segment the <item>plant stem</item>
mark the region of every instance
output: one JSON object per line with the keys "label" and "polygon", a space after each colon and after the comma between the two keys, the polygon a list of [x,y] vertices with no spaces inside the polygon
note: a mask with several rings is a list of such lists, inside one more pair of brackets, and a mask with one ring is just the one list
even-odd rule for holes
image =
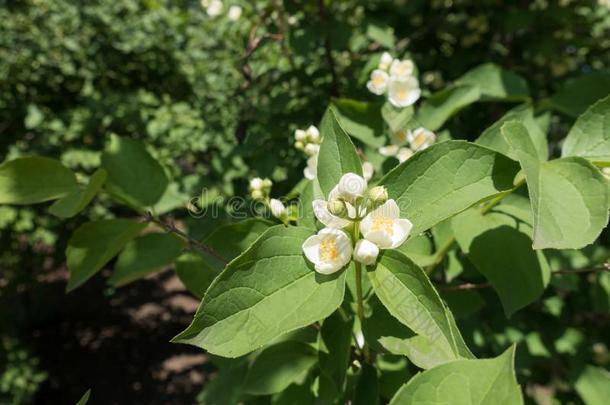
{"label": "plant stem", "polygon": [[[362,286],[362,266],[360,262],[354,261],[355,265],[355,269],[357,304],[357,314],[360,324],[361,330],[363,325],[364,319],[364,306]],[[355,221],[353,224],[353,242],[354,246],[355,246],[360,237],[359,232],[359,221]],[[364,357],[367,361],[370,358],[369,353],[369,349],[365,339],[362,350]]]}

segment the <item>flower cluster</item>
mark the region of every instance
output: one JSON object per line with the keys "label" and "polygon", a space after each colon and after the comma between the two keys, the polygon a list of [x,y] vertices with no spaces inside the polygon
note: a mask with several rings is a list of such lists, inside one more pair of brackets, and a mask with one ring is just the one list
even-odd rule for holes
{"label": "flower cluster", "polygon": [[406,107],[412,105],[420,98],[421,92],[418,79],[414,76],[414,65],[412,61],[408,59],[403,60],[395,59],[388,53],[384,51],[377,69],[373,70],[367,83],[367,87],[373,94],[380,95],[387,94],[389,102],[396,107]]}
{"label": "flower cluster", "polygon": [[[415,152],[423,150],[433,144],[436,140],[436,136],[433,132],[421,127],[413,130],[401,130],[394,133],[392,137],[392,144],[379,148],[379,153],[384,156],[392,156],[397,158],[402,163],[411,157]],[[408,143],[409,146],[404,146]]]}
{"label": "flower cluster", "polygon": [[[322,138],[319,131],[315,126],[312,125],[305,130],[299,129],[296,130],[294,135],[295,139],[295,148],[304,152],[308,156],[306,168],[304,170],[304,177],[309,180],[314,180],[317,175],[317,169],[318,155]],[[368,162],[364,162],[362,166],[363,176],[367,181],[371,179],[374,173],[374,168],[372,164]]]}
{"label": "flower cluster", "polygon": [[271,212],[273,216],[279,219],[286,224],[291,221],[295,220],[293,209],[293,206],[286,207],[284,203],[278,199],[270,198],[270,194],[272,186],[273,185],[271,180],[267,178],[263,179],[257,177],[250,180],[249,184],[249,188],[252,198],[255,200],[264,202]]}
{"label": "flower cluster", "polygon": [[[221,0],[201,0],[202,7],[206,9],[206,13],[211,17],[216,17],[223,13],[224,5]],[[237,21],[241,16],[242,12],[242,8],[237,5],[233,5],[229,8],[227,16],[232,21]]]}
{"label": "flower cluster", "polygon": [[[312,202],[314,214],[325,227],[316,234],[308,238],[303,244],[303,251],[308,260],[313,263],[317,272],[324,274],[331,274],[343,268],[352,258],[357,262],[366,265],[374,264],[381,249],[393,249],[399,247],[409,236],[413,224],[407,219],[401,219],[399,207],[394,199],[388,199],[387,190],[382,186],[369,188],[365,178],[353,173],[344,174],[339,182],[330,192],[327,201],[319,199]],[[351,236],[344,231],[349,230]]]}

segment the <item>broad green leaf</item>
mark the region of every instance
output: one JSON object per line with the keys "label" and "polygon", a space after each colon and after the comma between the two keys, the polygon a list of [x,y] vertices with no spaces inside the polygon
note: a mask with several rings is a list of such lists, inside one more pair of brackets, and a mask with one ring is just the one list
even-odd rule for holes
{"label": "broad green leaf", "polygon": [[239,404],[244,393],[244,385],[248,370],[248,359],[244,357],[237,359],[232,359],[228,362],[224,362],[215,378],[205,383],[202,391],[197,398],[198,402],[203,405],[235,405]]}
{"label": "broad green leaf", "polygon": [[332,102],[336,116],[342,128],[351,136],[358,139],[364,143],[374,147],[381,147],[385,142],[383,135],[383,123],[380,111],[380,105],[363,102],[350,99],[335,99]]}
{"label": "broad green leaf", "polygon": [[[535,301],[541,296],[549,281],[550,275],[549,266],[542,252],[532,250],[531,231],[529,225],[520,222],[512,216],[502,213],[493,211],[484,216],[479,210],[471,209],[453,218],[453,226],[456,237],[461,249],[475,266],[489,281],[499,296],[507,316],[511,316],[515,312]],[[519,288],[514,287],[519,284]]]}
{"label": "broad green leaf", "polygon": [[586,405],[603,405],[607,404],[610,397],[610,373],[606,370],[596,366],[587,365],[576,381],[575,388],[581,398]]}
{"label": "broad green leaf", "polygon": [[87,185],[84,189],[79,188],[66,196],[56,201],[49,208],[50,213],[60,218],[69,218],[75,215],[84,209],[91,201],[102,187],[106,179],[107,175],[105,169],[98,169],[91,177]]}
{"label": "broad green leaf", "polygon": [[457,341],[446,309],[439,296],[424,271],[403,254],[396,251],[389,250],[384,252],[375,268],[368,271],[369,278],[376,294],[379,299],[393,316],[418,335],[422,336],[428,344],[449,355],[456,359],[460,357]]}
{"label": "broad green leaf", "polygon": [[337,117],[338,115],[334,107],[330,106],[327,110],[320,124],[320,131],[323,138],[318,157],[317,172],[317,178],[322,192],[326,198],[330,192],[338,183],[343,174],[350,172],[362,175],[362,165],[357,153],[354,145],[345,130],[339,122]]}
{"label": "broad green leaf", "polygon": [[512,120],[521,122],[528,128],[535,150],[541,160],[547,160],[548,154],[548,147],[546,135],[537,124],[533,114],[533,110],[531,106],[525,104],[517,107],[509,111],[496,122],[482,133],[476,141],[477,144],[484,146],[508,156],[517,161],[516,155],[502,135],[501,130],[502,125],[507,122]]}
{"label": "broad green leaf", "polygon": [[320,372],[325,374],[335,385],[338,392],[344,392],[344,386],[347,370],[349,365],[351,350],[352,332],[354,323],[353,318],[345,319],[338,312],[334,312],[331,316],[325,319],[321,325],[320,332],[321,345],[325,348],[318,353]]}
{"label": "broad green leaf", "polygon": [[199,254],[193,252],[189,252],[182,255],[175,261],[176,273],[186,288],[197,297],[201,299],[205,292],[219,272],[213,269]]}
{"label": "broad green leaf", "polygon": [[327,317],[340,305],[343,299],[345,286],[345,271],[326,276],[316,273],[302,254],[302,244],[313,232],[308,228],[276,226],[269,229],[247,250],[229,264],[208,289],[191,325],[173,340],[177,342],[192,344],[207,350],[211,353],[227,357],[235,357],[251,352],[283,334]]}
{"label": "broad green leaf", "polygon": [[370,22],[366,28],[366,36],[383,46],[390,49],[394,47],[396,40],[393,28],[387,24],[383,24],[375,22]]}
{"label": "broad green leaf", "polygon": [[353,405],[377,405],[379,402],[379,380],[376,368],[368,363],[364,363],[360,371],[355,389]]}
{"label": "broad green leaf", "polygon": [[286,389],[272,398],[271,403],[273,405],[312,405],[316,404],[316,400],[313,394],[307,381],[305,383],[300,385],[294,384],[291,385]]}
{"label": "broad green leaf", "polygon": [[526,127],[514,121],[503,124],[502,133],[517,155],[526,177],[532,208],[534,224],[533,245],[535,249],[552,248],[560,249],[585,247],[596,239],[608,222],[608,183],[604,176],[589,162],[583,158],[571,157],[541,163],[535,153]]}
{"label": "broad green leaf", "polygon": [[302,193],[299,197],[298,214],[298,225],[300,226],[307,227],[312,229],[316,229],[316,222],[315,217],[313,211],[312,203],[314,199],[314,193],[313,189],[314,185],[314,181],[308,181],[306,187],[304,188]]}
{"label": "broad green leaf", "polygon": [[0,167],[0,204],[34,204],[60,198],[68,195],[79,188],[74,174],[57,160],[43,157],[24,157],[5,162]]}
{"label": "broad green leaf", "polygon": [[411,369],[409,361],[403,356],[388,354],[377,354],[375,365],[378,369],[380,374],[379,382],[380,394],[385,401],[385,403],[391,399],[402,385],[411,378],[412,374],[410,370]]}
{"label": "broad green leaf", "polygon": [[243,252],[261,235],[270,227],[274,224],[270,221],[260,218],[250,218],[237,223],[222,225],[215,229],[202,243],[214,250],[215,256],[208,255],[205,257],[206,263],[219,272],[225,267],[225,265]]}
{"label": "broad green leaf", "polygon": [[133,240],[128,243],[119,255],[114,268],[113,274],[108,281],[112,285],[116,287],[122,286],[138,279],[142,278],[171,263],[175,258],[179,256],[186,243],[176,235],[165,233],[149,233]]}
{"label": "broad green leaf", "polygon": [[90,396],[91,392],[91,389],[88,389],[81,398],[76,404],[77,405],[86,405],[89,401]]}
{"label": "broad green leaf", "polygon": [[395,199],[400,207],[402,216],[408,218],[413,224],[412,234],[415,235],[483,200],[513,188],[514,178],[519,168],[517,163],[498,153],[484,147],[462,141],[447,141],[434,145],[415,155],[395,168],[380,180],[380,184],[386,185],[389,197]]}
{"label": "broad green leaf", "polygon": [[292,384],[302,382],[311,368],[317,363],[317,352],[310,346],[303,343],[291,341],[287,341],[269,347],[263,350],[256,358],[251,366],[247,375],[244,389],[246,393],[257,395],[267,395],[277,393],[282,391]]}
{"label": "broad green leaf", "polygon": [[529,98],[529,92],[527,83],[524,78],[499,66],[492,63],[485,63],[467,72],[460,78],[456,80],[456,84],[461,85],[468,85],[478,87],[482,101],[489,100],[516,101],[527,99]]}
{"label": "broad green leaf", "polygon": [[481,309],[485,304],[485,302],[481,296],[481,294],[475,290],[451,290],[447,291],[440,291],[440,295],[450,309],[452,314],[458,319],[465,319],[471,317]]}
{"label": "broad green leaf", "polygon": [[443,405],[447,404],[458,405],[485,405],[492,404],[515,405],[523,404],[520,388],[515,378],[513,363],[515,347],[513,346],[497,358],[476,360],[459,360],[438,366],[417,375],[401,388],[391,400],[390,405]]}
{"label": "broad green leaf", "polygon": [[480,93],[477,86],[464,85],[449,88],[433,94],[426,100],[422,104],[416,116],[416,120],[424,127],[432,131],[437,130],[442,127],[444,123],[466,106],[480,100]]}
{"label": "broad green leaf", "polygon": [[106,186],[107,190],[126,202],[138,208],[148,207],[157,203],[163,195],[168,184],[168,180],[163,168],[148,152],[141,143],[130,139],[112,135],[110,143],[102,155],[101,159],[102,167],[107,171],[108,175]]}
{"label": "broad green leaf", "polygon": [[129,241],[134,238],[146,227],[148,223],[136,222],[126,219],[109,219],[89,222],[82,225],[71,235],[66,251],[67,265],[71,275],[67,285],[68,292],[80,286],[97,272],[111,259],[120,252]]}
{"label": "broad green leaf", "polygon": [[576,77],[566,81],[556,93],[552,97],[550,101],[552,107],[557,110],[572,117],[577,117],[596,101],[607,96],[610,92],[610,71],[598,71]]}
{"label": "broad green leaf", "polygon": [[562,150],[562,156],[577,156],[586,158],[590,160],[595,161],[610,163],[610,95],[594,104],[578,118],[565,139]]}
{"label": "broad green leaf", "polygon": [[412,118],[414,114],[414,110],[412,106],[407,107],[403,108],[394,107],[390,102],[386,102],[381,109],[381,114],[383,118],[393,133],[401,129],[406,129]]}

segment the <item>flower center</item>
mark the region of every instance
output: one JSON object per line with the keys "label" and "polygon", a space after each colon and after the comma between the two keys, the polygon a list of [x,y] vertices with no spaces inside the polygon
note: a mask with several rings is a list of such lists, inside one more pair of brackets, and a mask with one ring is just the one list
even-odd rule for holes
{"label": "flower center", "polygon": [[404,87],[398,91],[398,98],[402,99],[406,99],[408,97],[409,93],[409,89]]}
{"label": "flower center", "polygon": [[383,86],[385,82],[384,77],[381,75],[376,75],[373,79],[373,81],[374,85],[379,86]]}
{"label": "flower center", "polygon": [[320,259],[323,261],[333,261],[337,260],[338,252],[335,238],[328,238],[321,241],[319,248]]}
{"label": "flower center", "polygon": [[413,142],[415,148],[417,148],[424,144],[426,140],[426,137],[424,133],[420,133],[420,134],[416,136]]}
{"label": "flower center", "polygon": [[393,228],[394,220],[391,218],[383,216],[380,216],[373,219],[372,228],[373,231],[382,231],[387,233],[390,235],[394,234],[393,233]]}

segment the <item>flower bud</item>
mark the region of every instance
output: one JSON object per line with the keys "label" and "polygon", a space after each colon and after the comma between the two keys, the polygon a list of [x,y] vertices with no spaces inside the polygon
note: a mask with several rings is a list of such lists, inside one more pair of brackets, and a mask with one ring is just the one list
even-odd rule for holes
{"label": "flower bud", "polygon": [[297,150],[303,150],[305,146],[302,141],[296,141],[294,145]]}
{"label": "flower bud", "polygon": [[327,208],[330,213],[335,216],[342,218],[346,216],[348,212],[347,208],[344,202],[340,200],[336,199],[328,202],[328,206]]}
{"label": "flower bud", "polygon": [[271,210],[272,215],[278,218],[279,218],[283,217],[286,212],[286,208],[282,202],[280,200],[276,199],[270,199],[269,206]]}
{"label": "flower bud", "polygon": [[267,178],[265,178],[262,182],[262,187],[269,190],[271,189],[272,185],[273,184],[271,180]]}
{"label": "flower bud", "polygon": [[259,200],[263,199],[265,195],[261,189],[253,189],[251,193],[251,197],[255,200]]}
{"label": "flower bud", "polygon": [[307,135],[305,131],[301,129],[297,129],[294,134],[296,142],[297,141],[303,141],[306,139]]}
{"label": "flower bud", "polygon": [[313,156],[318,154],[320,146],[317,144],[311,143],[307,143],[309,144],[305,145],[305,153],[309,156]]}
{"label": "flower bud", "polygon": [[350,202],[355,201],[357,197],[363,196],[367,188],[367,181],[362,177],[356,174],[352,173],[347,173],[341,177],[338,186],[338,191],[340,195]]}
{"label": "flower bud", "polygon": [[259,190],[263,188],[263,181],[261,178],[257,177],[250,180],[249,185],[251,190]]}
{"label": "flower bud", "polygon": [[360,239],[356,244],[354,248],[353,256],[354,260],[365,265],[370,265],[374,264],[376,260],[379,253],[379,249],[377,245],[365,239]]}
{"label": "flower bud", "polygon": [[319,131],[315,126],[311,125],[306,131],[307,135],[309,136],[309,140],[314,143],[319,143],[320,139],[320,135]]}
{"label": "flower bud", "polygon": [[373,203],[375,206],[380,205],[386,202],[388,198],[388,196],[387,189],[383,186],[377,186],[370,189],[368,194],[369,198]]}

